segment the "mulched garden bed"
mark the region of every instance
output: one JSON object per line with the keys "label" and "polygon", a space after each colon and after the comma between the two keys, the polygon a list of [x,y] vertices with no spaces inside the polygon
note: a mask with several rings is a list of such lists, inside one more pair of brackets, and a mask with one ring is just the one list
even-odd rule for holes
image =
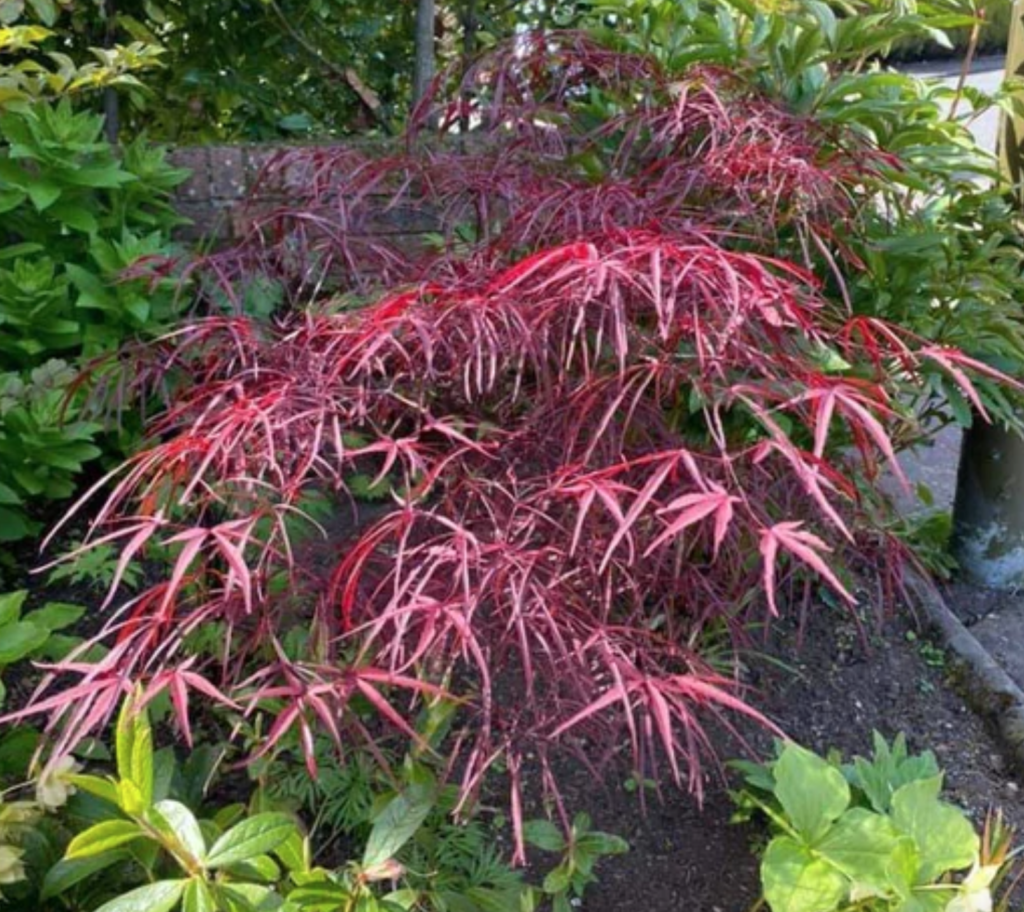
{"label": "mulched garden bed", "polygon": [[[873,729],[890,738],[904,731],[912,751],[932,750],[946,775],[946,798],[967,809],[979,824],[989,806],[1002,807],[1009,823],[1024,828],[1024,790],[1002,754],[999,743],[961,698],[942,649],[918,634],[916,626],[903,617],[890,620],[865,650],[847,614],[824,608],[809,622],[802,649],[797,650],[795,630],[779,628],[761,655],[746,660],[762,694],[754,702],[794,739],[822,754],[838,747],[846,757],[869,753]],[[591,888],[580,907],[587,912],[620,912],[626,908],[657,912],[743,912],[751,907],[758,895],[758,871],[753,849],[764,835],[756,826],[729,823],[733,808],[720,781],[711,781],[702,811],[685,795],[666,789],[663,802],[650,797],[646,816],[640,815],[636,796],[624,789],[624,779],[610,776],[602,789],[583,771],[567,783],[566,802],[572,809],[590,812],[598,828],[618,833],[630,841],[631,853],[604,861],[598,869],[599,883]],[[770,750],[769,738],[755,732],[749,736],[759,750]],[[719,744],[726,757],[740,755],[741,748],[722,739]],[[970,600],[972,590],[960,589],[959,598]],[[775,659],[790,665],[787,672],[774,663]]]}

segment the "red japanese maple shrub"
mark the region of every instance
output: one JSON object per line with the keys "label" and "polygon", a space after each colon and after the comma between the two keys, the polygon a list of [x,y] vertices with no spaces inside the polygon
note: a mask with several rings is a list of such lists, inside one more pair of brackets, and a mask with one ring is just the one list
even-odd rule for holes
{"label": "red japanese maple shrub", "polygon": [[[853,603],[842,555],[859,553],[876,527],[870,490],[883,460],[895,465],[890,432],[900,417],[900,391],[927,362],[949,371],[972,396],[969,372],[986,370],[958,352],[928,345],[895,326],[849,314],[842,303],[841,276],[854,271],[840,237],[858,218],[853,192],[878,161],[869,148],[824,156],[815,124],[771,106],[730,75],[702,70],[670,83],[651,61],[608,52],[577,36],[549,37],[492,54],[421,112],[405,152],[384,157],[314,150],[292,151],[270,169],[296,191],[288,206],[258,217],[241,245],[189,268],[229,296],[254,277],[279,283],[292,307],[271,323],[236,314],[196,320],[150,352],[142,377],[178,386],[166,412],[152,427],[151,444],[112,476],[112,490],[92,517],[92,544],[119,542],[122,568],[155,541],[175,550],[168,577],[118,605],[99,636],[111,649],[100,662],[68,661],[58,668],[81,683],[52,693],[46,681],[28,712],[49,712],[58,752],[103,725],[129,685],[170,692],[184,738],[189,739],[189,693],[273,718],[262,751],[292,732],[311,753],[314,729],[371,743],[380,736],[352,706],[356,697],[407,736],[421,701],[446,690],[464,701],[450,759],[469,797],[499,757],[510,771],[512,817],[519,824],[521,768],[527,751],[538,757],[546,787],[558,795],[548,756],[556,745],[573,747],[594,764],[623,744],[644,775],[662,768],[700,793],[707,718],[755,717],[735,676],[701,658],[702,632],[723,622],[739,639],[750,621],[769,621],[816,580]],[[390,490],[391,509],[327,550],[334,565],[324,574],[293,545],[291,519],[311,491],[331,491],[345,511],[356,475]],[[382,207],[431,214],[442,243],[411,248],[366,230]],[[429,123],[444,134],[457,124],[474,126],[461,151],[417,146]],[[189,651],[194,632],[212,626],[224,634],[220,657]],[[282,642],[297,620],[309,629],[309,647],[298,659]]]}

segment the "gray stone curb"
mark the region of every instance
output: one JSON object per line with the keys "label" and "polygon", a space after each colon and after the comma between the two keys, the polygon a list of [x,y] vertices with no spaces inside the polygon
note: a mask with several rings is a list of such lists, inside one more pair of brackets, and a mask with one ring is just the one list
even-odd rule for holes
{"label": "gray stone curb", "polygon": [[939,634],[963,673],[965,697],[974,710],[994,723],[1014,764],[1019,770],[1024,771],[1024,692],[952,612],[935,586],[919,575],[908,572],[907,579],[908,588],[916,598],[929,625]]}

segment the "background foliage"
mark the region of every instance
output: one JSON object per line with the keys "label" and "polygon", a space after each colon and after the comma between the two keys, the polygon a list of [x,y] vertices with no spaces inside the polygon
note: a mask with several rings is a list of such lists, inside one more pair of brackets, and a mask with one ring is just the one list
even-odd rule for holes
{"label": "background foliage", "polygon": [[[175,290],[167,284],[121,280],[124,270],[145,257],[170,254],[169,232],[180,221],[169,204],[170,193],[186,174],[166,164],[163,153],[139,138],[117,151],[102,138],[103,117],[77,105],[89,90],[138,84],[132,72],[152,64],[154,51],[139,44],[98,54],[95,61],[79,65],[60,52],[40,58],[41,49],[53,36],[45,26],[14,24],[0,29],[0,304],[0,541],[18,540],[38,527],[33,519],[43,517],[49,503],[73,495],[85,465],[105,453],[122,453],[132,431],[130,419],[119,427],[108,426],[85,409],[86,389],[78,375],[88,362],[113,354],[123,342],[160,331],[177,311]],[[43,2],[31,7],[43,21],[54,22],[58,11]],[[93,377],[116,383],[116,368],[109,362]]]}

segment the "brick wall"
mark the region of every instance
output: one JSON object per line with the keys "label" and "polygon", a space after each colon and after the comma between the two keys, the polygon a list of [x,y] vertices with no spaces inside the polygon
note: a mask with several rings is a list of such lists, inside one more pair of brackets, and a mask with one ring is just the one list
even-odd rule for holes
{"label": "brick wall", "polygon": [[[265,145],[229,145],[179,148],[171,150],[168,157],[173,164],[191,170],[191,177],[177,189],[174,199],[176,209],[193,223],[178,229],[177,236],[185,241],[213,237],[226,241],[243,233],[247,219],[242,218],[244,201],[256,205],[248,211],[265,211],[287,197],[289,184],[299,184],[305,179],[301,169],[289,170],[272,185],[263,187],[261,195],[249,199],[249,192],[265,164],[276,154],[297,147]],[[429,205],[395,206],[389,197],[381,196],[379,211],[367,213],[353,231],[371,237],[401,238],[412,244],[425,233],[437,230],[437,217]],[[353,141],[345,144],[310,146],[311,149],[358,149],[364,152],[384,151],[381,143]]]}
{"label": "brick wall", "polygon": [[192,176],[176,190],[175,206],[182,215],[192,220],[193,224],[180,230],[180,235],[187,240],[213,235],[222,238],[229,238],[236,233],[237,226],[233,216],[264,164],[280,148],[266,145],[233,145],[227,146],[184,147],[171,150],[169,160],[177,166],[190,169]]}

